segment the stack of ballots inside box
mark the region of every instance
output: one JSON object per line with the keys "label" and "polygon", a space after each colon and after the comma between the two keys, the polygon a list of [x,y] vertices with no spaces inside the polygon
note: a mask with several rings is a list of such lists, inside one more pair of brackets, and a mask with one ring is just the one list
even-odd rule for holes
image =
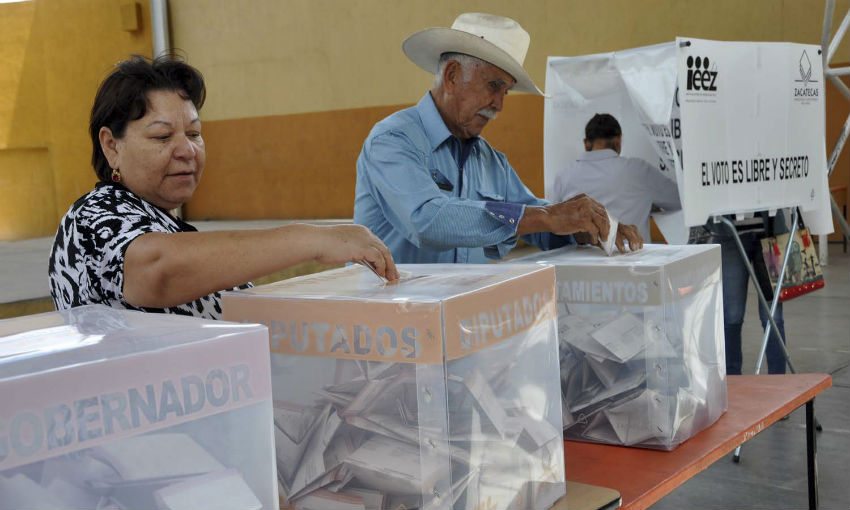
{"label": "stack of ballots inside box", "polygon": [[547,508],[565,493],[558,353],[556,331],[554,268],[531,264],[526,266],[466,265],[401,265],[405,275],[399,283],[386,284],[362,266],[352,266],[224,295],[224,318],[267,324],[270,334],[275,431],[280,489],[287,506],[301,510],[390,510],[405,509],[522,510]]}
{"label": "stack of ballots inside box", "polygon": [[719,245],[684,246],[646,245],[641,251],[608,257],[598,248],[574,246],[517,259],[518,263],[536,262],[556,265],[558,293],[559,335],[565,436],[572,439],[670,450],[713,423],[725,412],[727,403]]}
{"label": "stack of ballots inside box", "polygon": [[257,325],[230,324],[169,315],[140,313],[95,305],[0,321],[0,510],[56,509],[95,510],[148,509],[160,510],[239,509],[253,510],[277,508],[278,500],[273,443],[272,410],[267,328]]}

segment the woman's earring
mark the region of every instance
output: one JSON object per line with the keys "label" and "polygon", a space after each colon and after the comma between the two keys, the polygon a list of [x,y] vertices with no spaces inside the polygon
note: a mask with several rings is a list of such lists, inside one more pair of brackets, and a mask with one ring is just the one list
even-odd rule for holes
{"label": "woman's earring", "polygon": [[121,175],[119,170],[117,169],[112,169],[111,176],[111,180],[116,183],[120,182],[121,180]]}

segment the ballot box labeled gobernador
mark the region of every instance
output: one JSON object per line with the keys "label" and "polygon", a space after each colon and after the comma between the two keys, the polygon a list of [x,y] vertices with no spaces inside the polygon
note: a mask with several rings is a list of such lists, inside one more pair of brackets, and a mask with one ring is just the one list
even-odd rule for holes
{"label": "ballot box labeled gobernador", "polygon": [[95,305],[0,321],[0,510],[116,510],[277,509],[278,500],[273,447],[272,411],[267,329],[259,325],[230,324],[170,315],[142,313]]}
{"label": "ballot box labeled gobernador", "polygon": [[571,246],[518,259],[517,263],[535,262],[556,265],[558,296],[558,319],[565,436],[570,439],[670,450],[717,420],[727,407],[720,250],[719,245],[645,245],[641,251],[607,256],[599,248]]}
{"label": "ballot box labeled gobernador", "polygon": [[431,509],[524,510],[548,507],[565,493],[554,268],[531,264],[524,266],[470,265],[401,265],[402,281],[388,285],[362,266],[353,266],[225,294],[222,309],[226,320],[264,323],[269,327],[278,476],[285,505],[301,510]]}

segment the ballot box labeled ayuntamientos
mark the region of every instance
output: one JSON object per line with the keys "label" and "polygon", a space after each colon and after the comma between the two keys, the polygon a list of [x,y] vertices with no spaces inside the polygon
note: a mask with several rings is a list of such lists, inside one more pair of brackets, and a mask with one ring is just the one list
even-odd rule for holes
{"label": "ballot box labeled ayuntamientos", "polygon": [[535,262],[555,266],[557,275],[559,336],[565,436],[570,439],[670,450],[716,421],[727,408],[720,249],[719,245],[645,245],[640,251],[609,256],[596,247],[572,246],[517,259],[517,263]]}
{"label": "ballot box labeled ayuntamientos", "polygon": [[72,309],[0,321],[0,510],[105,510],[142,509],[165,510],[234,509],[256,510],[277,508],[278,498],[275,468],[267,328],[259,325],[234,324],[169,315],[119,310],[97,304]]}
{"label": "ballot box labeled ayuntamientos", "polygon": [[285,504],[295,509],[348,510],[380,508],[524,510],[548,507],[565,493],[554,268],[530,264],[525,266],[471,265],[401,265],[402,281],[387,284],[363,266],[353,266],[225,294],[222,309],[226,320],[262,323],[269,327],[278,477]]}

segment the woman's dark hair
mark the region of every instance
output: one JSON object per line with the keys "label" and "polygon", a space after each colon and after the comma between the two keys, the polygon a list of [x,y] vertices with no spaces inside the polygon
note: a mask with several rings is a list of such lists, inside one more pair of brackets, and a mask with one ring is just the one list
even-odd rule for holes
{"label": "woman's dark hair", "polygon": [[165,55],[152,60],[134,54],[127,60],[118,63],[113,71],[102,82],[97,92],[91,112],[89,130],[92,142],[92,165],[99,179],[104,182],[110,182],[111,169],[100,145],[99,132],[102,127],[108,127],[115,138],[123,138],[128,122],[144,117],[149,106],[148,92],[162,90],[176,91],[184,99],[191,100],[196,109],[200,110],[205,100],[205,87],[203,77],[199,71],[175,55]]}
{"label": "woman's dark hair", "polygon": [[600,114],[595,114],[588,122],[585,129],[585,141],[590,142],[599,139],[611,139],[622,135],[622,131],[619,122],[612,115],[605,113]]}

